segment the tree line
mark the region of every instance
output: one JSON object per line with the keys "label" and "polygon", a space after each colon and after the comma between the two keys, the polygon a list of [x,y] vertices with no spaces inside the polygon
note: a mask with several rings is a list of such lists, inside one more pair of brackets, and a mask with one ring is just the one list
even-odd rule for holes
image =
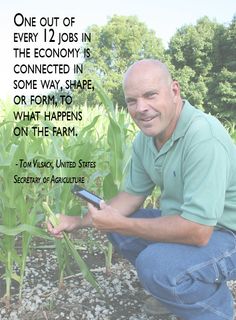
{"label": "tree line", "polygon": [[[106,25],[102,26],[92,25],[87,29],[92,35],[92,40],[89,44],[91,55],[89,59],[85,59],[83,78],[91,78],[100,82],[106,90],[115,104],[121,107],[125,107],[122,85],[123,74],[129,65],[138,60],[145,58],[155,58],[167,63],[174,79],[178,80],[180,84],[183,98],[187,98],[192,104],[226,121],[236,122],[236,14],[227,26],[211,20],[205,16],[198,20],[195,25],[185,25],[178,29],[171,39],[166,49],[153,30],[149,30],[144,22],[140,22],[136,16],[119,16],[115,15],[109,19]],[[99,102],[95,93],[73,91],[73,101],[79,104],[86,103],[91,106]]]}

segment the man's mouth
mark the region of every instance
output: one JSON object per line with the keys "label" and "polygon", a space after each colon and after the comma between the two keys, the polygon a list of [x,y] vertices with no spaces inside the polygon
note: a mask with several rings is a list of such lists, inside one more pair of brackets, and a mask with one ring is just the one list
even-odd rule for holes
{"label": "man's mouth", "polygon": [[139,121],[147,123],[151,121],[159,116],[159,114],[155,114],[157,115],[146,117],[142,117],[138,118]]}

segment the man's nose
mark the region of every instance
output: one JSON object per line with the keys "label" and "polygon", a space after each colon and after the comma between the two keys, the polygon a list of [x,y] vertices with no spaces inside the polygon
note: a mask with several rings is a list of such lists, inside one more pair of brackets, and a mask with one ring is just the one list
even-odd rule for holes
{"label": "man's nose", "polygon": [[143,112],[147,110],[148,109],[148,105],[146,101],[144,100],[146,99],[139,98],[141,99],[137,99],[136,107],[136,111],[139,112]]}

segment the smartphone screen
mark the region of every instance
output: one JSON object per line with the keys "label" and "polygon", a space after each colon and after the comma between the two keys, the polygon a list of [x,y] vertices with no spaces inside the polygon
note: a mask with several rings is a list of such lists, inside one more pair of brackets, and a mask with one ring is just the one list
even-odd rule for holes
{"label": "smartphone screen", "polygon": [[72,189],[72,192],[77,196],[91,203],[96,207],[99,209],[100,209],[100,203],[102,199],[94,194],[83,188],[76,185],[74,185]]}
{"label": "smartphone screen", "polygon": [[101,199],[93,194],[92,194],[86,190],[82,190],[78,192],[80,193],[79,194],[83,195],[85,198],[96,202],[99,201],[100,203]]}

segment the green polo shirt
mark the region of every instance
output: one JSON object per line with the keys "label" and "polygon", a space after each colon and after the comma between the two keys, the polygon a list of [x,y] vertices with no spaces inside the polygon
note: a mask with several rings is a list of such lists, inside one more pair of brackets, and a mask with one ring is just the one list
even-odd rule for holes
{"label": "green polo shirt", "polygon": [[225,129],[217,119],[195,108],[185,101],[181,114],[174,132],[171,137],[162,147],[158,152],[152,137],[145,136],[142,132],[139,132],[134,140],[132,157],[129,172],[125,184],[125,191],[132,194],[149,196],[151,194],[155,186],[159,186],[161,190],[160,209],[163,215],[172,215],[179,214],[184,218],[204,225],[225,227],[236,231],[236,147],[231,138]]}

